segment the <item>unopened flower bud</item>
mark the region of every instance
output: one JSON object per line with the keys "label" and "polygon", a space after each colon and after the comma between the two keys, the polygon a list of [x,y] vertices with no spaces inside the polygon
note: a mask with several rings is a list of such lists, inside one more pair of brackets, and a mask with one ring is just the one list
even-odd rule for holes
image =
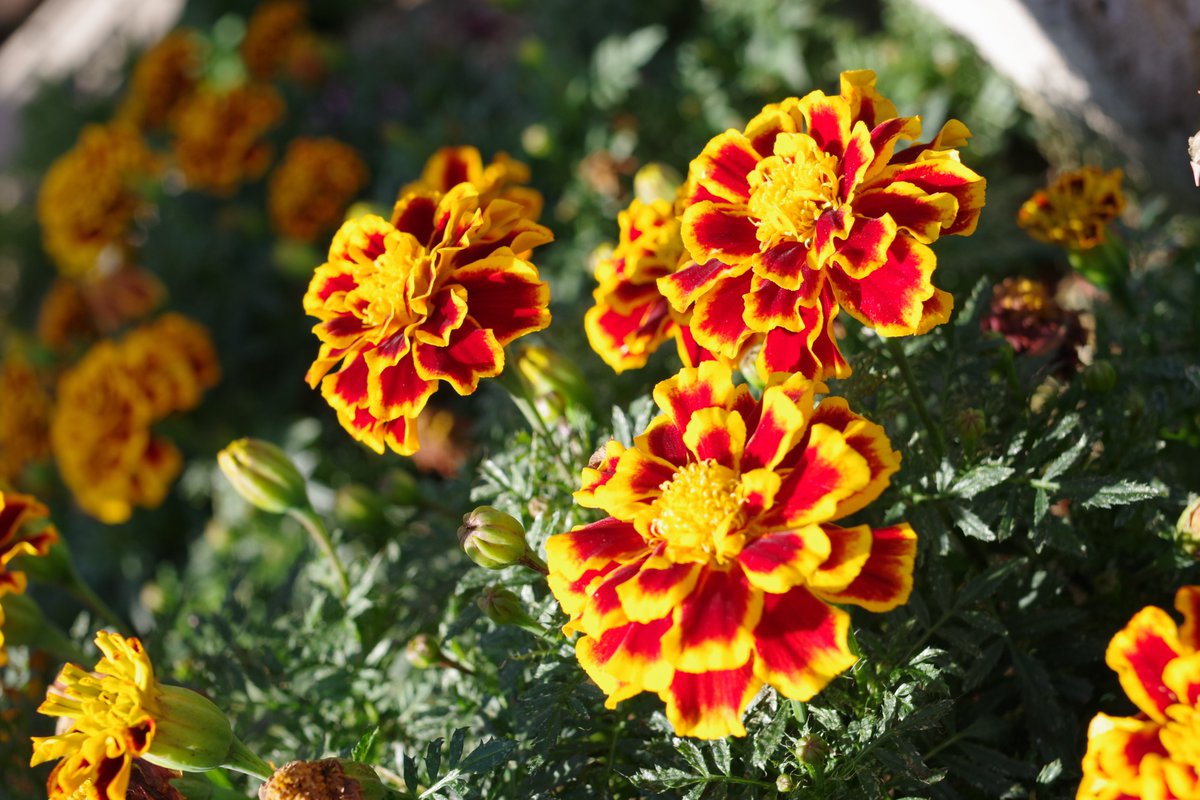
{"label": "unopened flower bud", "polygon": [[1187,505],[1177,521],[1175,529],[1177,540],[1184,551],[1195,557],[1200,558],[1200,495],[1191,495]]}
{"label": "unopened flower bud", "polygon": [[259,788],[258,797],[262,800],[380,800],[388,796],[388,792],[371,767],[354,761],[332,758],[316,761],[294,761],[279,768],[266,783]]}
{"label": "unopened flower bud", "polygon": [[791,792],[795,786],[793,779],[788,774],[780,774],[775,781],[776,789],[779,793],[784,794]]}
{"label": "unopened flower bud", "polygon": [[677,170],[666,164],[659,162],[652,162],[643,166],[634,175],[634,191],[637,199],[646,204],[661,200],[674,201],[682,179]]}
{"label": "unopened flower bud", "polygon": [[1090,392],[1100,394],[1111,392],[1117,384],[1117,375],[1112,363],[1106,360],[1099,360],[1087,366],[1083,372],[1084,387]]}
{"label": "unopened flower bud", "polygon": [[234,735],[226,715],[213,702],[193,691],[182,687],[159,683],[155,690],[155,703],[158,710],[154,716],[156,725],[150,750],[142,756],[147,761],[163,768],[190,772],[210,770],[226,764],[234,741]]}
{"label": "unopened flower bud", "polygon": [[289,510],[305,508],[309,506],[305,481],[288,456],[277,446],[261,440],[244,438],[232,442],[218,454],[218,463],[223,473],[241,497],[259,509],[272,513],[283,513]]}
{"label": "unopened flower bud", "polygon": [[800,763],[817,764],[823,761],[828,752],[828,747],[822,739],[816,736],[801,737],[797,742],[795,751],[797,759]]}
{"label": "unopened flower bud", "polygon": [[412,666],[418,669],[427,669],[433,667],[443,659],[443,655],[436,641],[427,634],[418,634],[408,641],[405,650],[405,657]]}
{"label": "unopened flower bud", "polygon": [[463,525],[457,530],[460,545],[472,561],[486,569],[500,569],[519,562],[529,552],[524,529],[518,520],[506,513],[489,506],[480,506],[463,517]]}
{"label": "unopened flower bud", "polygon": [[477,604],[483,614],[498,625],[515,625],[540,634],[545,631],[528,615],[521,600],[515,593],[501,586],[492,586],[485,589],[477,600]]}
{"label": "unopened flower bud", "polygon": [[961,440],[965,442],[975,442],[986,432],[986,418],[982,411],[976,408],[968,408],[962,410],[955,416],[954,423],[955,428]]}
{"label": "unopened flower bud", "polygon": [[515,361],[516,373],[529,400],[533,403],[544,420],[552,422],[564,416],[569,405],[588,407],[591,402],[591,392],[582,374],[570,360],[551,348],[529,344],[518,351]]}

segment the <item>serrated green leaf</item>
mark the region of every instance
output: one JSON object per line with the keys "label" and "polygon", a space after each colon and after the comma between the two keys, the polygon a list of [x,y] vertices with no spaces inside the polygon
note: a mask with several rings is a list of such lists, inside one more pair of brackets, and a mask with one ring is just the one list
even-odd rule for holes
{"label": "serrated green leaf", "polygon": [[696,774],[707,777],[710,773],[702,752],[692,739],[680,738],[675,741],[675,748],[685,760],[688,764],[692,766]]}
{"label": "serrated green leaf", "polygon": [[713,755],[714,761],[719,772],[723,775],[730,775],[732,771],[732,759],[729,744],[726,739],[719,739],[710,743],[710,750]]}
{"label": "serrated green leaf", "polygon": [[351,759],[355,761],[368,762],[371,758],[372,747],[379,732],[379,727],[375,726],[361,736],[354,746],[351,751]]}
{"label": "serrated green leaf", "polygon": [[1150,484],[1126,479],[1108,483],[1101,483],[1102,479],[1089,479],[1062,485],[1063,492],[1073,499],[1079,500],[1083,508],[1109,508],[1126,505],[1154,498],[1166,496],[1167,492],[1165,487],[1157,483]]}
{"label": "serrated green leaf", "polygon": [[448,755],[448,769],[456,769],[459,765],[462,754],[468,728],[462,727],[454,730],[451,736]]}
{"label": "serrated green leaf", "polygon": [[415,793],[420,784],[415,760],[408,755],[404,753],[402,764],[403,777],[407,788],[411,792]]}
{"label": "serrated green leaf", "polygon": [[1073,466],[1083,454],[1088,445],[1088,439],[1085,433],[1077,441],[1048,464],[1042,473],[1042,480],[1047,481],[1053,481]]}
{"label": "serrated green leaf", "polygon": [[993,567],[969,581],[958,595],[956,604],[960,607],[968,607],[979,600],[991,595],[1010,576],[1025,567],[1028,562],[1023,558],[1017,558]]}
{"label": "serrated green leaf", "polygon": [[959,506],[951,506],[950,512],[960,530],[966,535],[982,541],[991,542],[997,539],[996,535],[987,524],[969,509]]}
{"label": "serrated green leaf", "polygon": [[424,760],[428,777],[431,782],[437,780],[440,772],[441,758],[441,749],[444,740],[439,737],[427,745]]}
{"label": "serrated green leaf", "polygon": [[955,478],[949,488],[949,493],[964,499],[970,499],[981,493],[1002,483],[1015,472],[1014,468],[998,464],[980,464]]}
{"label": "serrated green leaf", "polygon": [[508,739],[492,739],[481,744],[465,757],[458,768],[463,773],[483,773],[488,772],[507,761],[516,749],[516,743]]}
{"label": "serrated green leaf", "polygon": [[762,729],[758,733],[753,739],[751,755],[751,764],[760,769],[765,768],[774,753],[782,741],[787,722],[791,714],[787,704],[781,704],[770,723]]}

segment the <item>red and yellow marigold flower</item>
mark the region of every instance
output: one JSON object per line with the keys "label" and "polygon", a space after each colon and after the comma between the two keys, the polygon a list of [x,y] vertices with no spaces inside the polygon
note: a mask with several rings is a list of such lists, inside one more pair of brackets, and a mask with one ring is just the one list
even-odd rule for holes
{"label": "red and yellow marigold flower", "polygon": [[390,221],[370,214],[347,221],[333,238],[327,262],[318,267],[303,301],[307,313],[321,320],[313,329],[323,344],[306,378],[336,410],[343,428],[380,454],[386,447],[408,456],[419,448],[415,420],[442,380],[463,396],[475,391],[481,378],[498,376],[504,367],[504,346],[523,335],[547,327],[549,291],[534,265],[520,255],[553,239],[549,230],[528,219],[520,205],[500,198],[483,205],[476,187],[464,182],[447,192],[421,191],[407,194],[396,204]]}
{"label": "red and yellow marigold flower", "polygon": [[0,485],[15,480],[29,463],[45,458],[49,452],[49,438],[50,398],[37,371],[20,353],[14,352],[0,364],[0,440]]}
{"label": "red and yellow marigold flower", "polygon": [[106,523],[115,524],[129,519],[135,506],[154,507],[160,504],[181,468],[182,458],[173,444],[153,432],[152,425],[171,413],[187,410],[198,403],[203,392],[214,384],[220,375],[212,343],[203,327],[177,314],[169,314],[152,323],[137,329],[118,342],[101,341],[59,379],[56,411],[51,421],[51,445],[61,475],[83,510]]}
{"label": "red and yellow marigold flower", "polygon": [[268,185],[268,209],[273,226],[278,233],[303,242],[312,242],[338,225],[347,207],[356,194],[366,185],[368,179],[367,166],[352,147],[330,138],[297,138],[290,143],[283,159],[272,173]]}
{"label": "red and yellow marigold flower", "polygon": [[963,124],[952,119],[931,142],[897,150],[899,142],[920,136],[919,117],[897,117],[895,106],[876,91],[873,71],[843,72],[840,96],[828,96],[819,91],[768,106],[741,131],[729,130],[712,139],[690,166],[691,189],[682,218],[682,237],[694,263],[659,281],[663,292],[678,311],[692,310],[692,331],[700,345],[727,358],[740,358],[756,333],[766,335],[758,360],[761,372],[801,372],[812,378],[841,377],[850,371],[828,329],[839,308],[886,337],[921,333],[949,319],[953,298],[930,282],[937,261],[930,246],[943,234],[972,234],[984,202],[985,180],[960,162],[957,150],[970,135]]}
{"label": "red and yellow marigold flower", "polygon": [[1099,713],[1089,725],[1087,750],[1083,760],[1083,778],[1076,797],[1080,800],[1133,800],[1137,798],[1161,798],[1165,800],[1192,800],[1200,797],[1200,586],[1185,586],[1176,593],[1175,606],[1185,619],[1180,628],[1168,613],[1157,607],[1144,607],[1110,642],[1105,661],[1116,672],[1124,691],[1140,712],[1132,717],[1113,717]]}
{"label": "red and yellow marigold flower", "polygon": [[675,339],[680,356],[685,365],[693,365],[703,358],[687,326],[688,316],[673,309],[658,287],[658,280],[675,272],[686,257],[673,203],[664,199],[646,202],[636,198],[618,217],[619,244],[597,262],[595,275],[598,285],[593,292],[595,304],[585,315],[585,329],[591,347],[617,372],[645,366],[650,355],[669,339]]}
{"label": "red and yellow marigold flower", "polygon": [[1093,166],[1089,166],[1061,174],[1046,188],[1040,189],[1021,206],[1018,215],[1018,224],[1032,237],[1040,241],[1061,246],[1069,250],[1088,250],[1102,243],[1107,235],[1108,226],[1125,209],[1125,198],[1122,191],[1123,172],[1119,168],[1106,173]]}
{"label": "red and yellow marigold flower", "polygon": [[466,183],[474,187],[479,194],[481,207],[487,206],[492,200],[503,199],[520,205],[528,218],[535,221],[539,218],[543,205],[542,194],[526,185],[531,177],[528,166],[502,152],[498,153],[489,164],[484,165],[480,151],[472,146],[452,146],[442,148],[429,158],[419,179],[404,185],[399,194],[400,199],[409,193],[434,191],[446,193],[459,184]]}
{"label": "red and yellow marigold flower", "polygon": [[262,84],[247,84],[224,91],[202,86],[181,105],[171,121],[174,156],[190,188],[226,196],[233,194],[243,182],[261,177],[273,157],[273,148],[263,138],[281,119],[285,109],[283,99],[271,86]]}
{"label": "red and yellow marigold flower", "polygon": [[[51,547],[58,539],[58,533],[54,526],[48,523],[48,511],[44,505],[31,496],[10,492],[0,491],[0,596],[10,593],[23,593],[28,581],[24,573],[10,568],[10,562],[20,556],[45,556]],[[3,629],[5,620],[4,607],[0,606],[0,667],[7,663]]]}
{"label": "red and yellow marigold flower", "polygon": [[66,719],[70,726],[61,734],[34,738],[33,766],[60,758],[48,782],[49,800],[67,800],[76,796],[109,800],[125,800],[136,758],[170,770],[199,771],[222,766],[236,742],[225,715],[207,699],[187,689],[157,682],[151,662],[139,640],[101,631],[94,640],[103,656],[91,672],[71,663],[65,665],[38,711],[44,715]]}
{"label": "red and yellow marigold flower", "polygon": [[171,32],[141,55],[133,70],[128,91],[116,115],[118,120],[132,124],[144,130],[162,127],[182,101],[189,97],[196,88],[202,64],[203,45],[195,32],[188,29],[180,29]]}
{"label": "red and yellow marigold flower", "polygon": [[129,124],[87,125],[74,147],[51,165],[42,183],[38,199],[37,212],[45,249],[62,274],[69,277],[85,277],[106,266],[114,267],[124,262],[130,251],[129,234],[136,216],[148,206],[139,188],[159,174],[162,162],[148,148],[139,131]]}
{"label": "red and yellow marigold flower", "polygon": [[745,734],[741,717],[749,701],[764,683],[790,698],[806,701],[857,660],[848,643],[849,615],[831,603],[855,605],[884,612],[908,600],[917,538],[907,523],[874,529],[867,525],[843,527],[833,523],[871,503],[884,489],[901,461],[881,428],[851,411],[841,398],[827,398],[814,408],[814,384],[798,374],[768,387],[757,401],[746,386],[734,386],[729,366],[707,361],[657,385],[653,396],[662,412],[628,448],[610,441],[597,465],[584,470],[578,504],[605,510],[609,517],[548,539],[549,585],[570,619],[564,632],[582,631],[575,648],[581,665],[608,696],[608,706],[644,691],[658,693],[678,734],[709,738]]}

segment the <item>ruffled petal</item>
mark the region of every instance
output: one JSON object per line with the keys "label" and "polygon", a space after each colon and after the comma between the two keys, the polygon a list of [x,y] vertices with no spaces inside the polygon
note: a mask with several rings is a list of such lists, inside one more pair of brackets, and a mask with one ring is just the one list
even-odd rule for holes
{"label": "ruffled petal", "polygon": [[838,304],[852,316],[884,336],[912,335],[920,328],[924,312],[924,303],[936,292],[930,281],[937,260],[929,247],[900,234],[895,238],[887,253],[886,261],[867,276],[856,279],[838,269],[831,270],[830,279]]}
{"label": "ruffled petal", "polygon": [[697,674],[677,670],[669,688],[660,695],[666,705],[666,714],[678,734],[703,739],[717,739],[729,736],[744,736],[746,732],[741,720],[746,707],[762,685],[755,675],[751,663],[730,670],[710,671]]}
{"label": "ruffled petal", "polygon": [[548,308],[549,286],[541,280],[537,269],[529,262],[516,258],[509,252],[502,252],[459,268],[454,272],[452,280],[466,290],[466,305],[471,318],[483,329],[490,330],[500,346],[505,346],[520,336],[546,328],[550,323],[551,317]]}
{"label": "ruffled petal", "polygon": [[773,470],[793,447],[807,427],[809,413],[778,386],[772,386],[765,389],[762,396],[760,417],[745,446],[740,467],[745,471],[762,468]]}
{"label": "ruffled petal", "polygon": [[811,423],[826,425],[842,433],[848,445],[864,458],[870,470],[870,480],[862,489],[839,501],[834,517],[840,519],[864,508],[876,499],[890,483],[890,478],[900,468],[901,454],[892,449],[889,438],[883,428],[852,411],[843,398],[829,397],[824,399],[813,413]]}
{"label": "ruffled petal", "polygon": [[739,553],[737,560],[751,585],[765,592],[779,594],[805,583],[813,573],[830,555],[830,540],[820,527],[813,525],[796,530],[771,533],[756,538]]}
{"label": "ruffled petal", "polygon": [[673,623],[668,617],[644,623],[633,622],[610,629],[597,638],[585,636],[576,643],[576,653],[580,663],[588,674],[609,697],[605,707],[612,708],[622,699],[642,691],[661,692],[669,687],[675,673],[674,667],[664,656],[662,649],[663,636]]}
{"label": "ruffled petal", "polygon": [[841,433],[826,425],[814,424],[810,427],[808,444],[790,473],[785,476],[774,507],[763,516],[762,523],[771,528],[796,528],[833,519],[840,501],[864,489],[870,481],[870,468],[864,457],[852,448]]}
{"label": "ruffled petal", "polygon": [[841,241],[836,243],[833,261],[847,278],[859,280],[870,275],[885,265],[889,257],[889,252],[896,240],[898,227],[890,216],[885,215],[877,219],[857,217],[848,235]]}
{"label": "ruffled petal", "polygon": [[685,430],[689,420],[696,411],[708,408],[727,408],[733,395],[732,372],[728,366],[717,362],[705,362],[694,368],[685,368],[672,377],[656,385],[653,394],[656,404],[673,420],[680,430]]}
{"label": "ruffled petal", "polygon": [[952,226],[958,214],[958,199],[948,192],[928,193],[913,184],[899,181],[859,195],[855,200],[854,207],[856,213],[866,217],[878,217],[889,216],[900,228],[914,237],[917,241],[928,244],[937,240],[942,230]]}
{"label": "ruffled petal", "polygon": [[709,141],[699,156],[690,163],[689,177],[714,196],[731,203],[745,202],[749,197],[750,192],[747,176],[755,170],[759,155],[742,133],[732,129],[719,134]]}
{"label": "ruffled petal", "polygon": [[684,312],[701,296],[709,292],[718,281],[745,273],[750,268],[746,265],[729,265],[715,259],[704,262],[689,262],[675,272],[656,280],[659,290],[676,311]]}
{"label": "ruffled petal", "polygon": [[459,395],[467,395],[477,390],[479,379],[500,374],[504,366],[504,352],[491,330],[465,326],[452,332],[448,345],[440,347],[417,342],[414,346],[414,359],[417,375],[428,380],[443,380],[450,384]]}
{"label": "ruffled petal", "polygon": [[546,540],[547,562],[550,573],[568,581],[575,581],[586,572],[615,561],[628,561],[647,550],[645,542],[632,525],[610,517],[551,537]]}
{"label": "ruffled petal", "polygon": [[848,642],[849,616],[844,611],[831,607],[815,597],[804,587],[798,586],[785,593],[765,595],[762,616],[754,633],[754,670],[757,677],[773,686],[788,698],[803,701],[809,700],[835,677],[853,665],[858,658],[850,651]]}
{"label": "ruffled petal", "polygon": [[[870,550],[857,575],[844,589],[821,590],[819,579],[812,582],[812,586],[818,597],[834,603],[857,605],[874,612],[889,611],[907,602],[912,588],[912,578],[918,538],[908,524],[869,530]],[[831,541],[843,537],[843,553],[848,556],[851,547],[862,540],[861,531],[855,531],[848,534],[835,526],[823,526]],[[837,568],[823,567],[823,576],[827,579],[832,578]],[[842,558],[842,565],[850,566],[851,558]]]}
{"label": "ruffled petal", "polygon": [[[1147,796],[1168,797],[1162,782],[1161,766],[1155,770],[1153,765],[1168,754],[1159,739],[1160,725],[1152,721],[1098,714],[1091,722],[1088,729],[1088,747],[1082,763],[1083,775],[1077,794],[1078,800],[1137,800]],[[1156,778],[1159,785],[1157,794],[1149,795],[1143,794],[1143,788]],[[1143,770],[1143,764],[1150,769]]]}
{"label": "ruffled petal", "polygon": [[682,220],[682,238],[691,258],[700,264],[713,259],[732,265],[747,263],[759,253],[760,247],[756,226],[747,209],[743,206],[705,201],[689,206],[684,212]]}
{"label": "ruffled petal", "polygon": [[705,408],[693,412],[683,435],[683,440],[688,449],[693,453],[698,461],[712,460],[733,470],[737,470],[746,441],[746,426],[740,415],[722,408]]}
{"label": "ruffled petal", "polygon": [[673,650],[672,659],[678,669],[694,673],[735,669],[747,662],[754,640],[753,632],[762,611],[763,601],[761,593],[754,591],[738,567],[723,570],[706,566],[693,590],[678,608],[675,618],[676,624],[666,639],[669,652]]}
{"label": "ruffled petal", "polygon": [[663,557],[653,557],[646,561],[635,577],[618,587],[617,592],[626,615],[635,622],[649,622],[668,616],[692,591],[699,579],[702,567],[698,564],[674,564]]}
{"label": "ruffled petal", "polygon": [[1184,652],[1178,639],[1176,624],[1166,612],[1152,605],[1139,611],[1124,628],[1113,637],[1106,651],[1106,663],[1116,672],[1127,695],[1143,712],[1159,722],[1166,721],[1166,708],[1180,700],[1163,681],[1165,666]]}
{"label": "ruffled petal", "polygon": [[694,307],[690,326],[692,334],[701,346],[728,359],[738,359],[742,347],[752,332],[745,322],[746,310],[746,298],[751,286],[751,274],[745,274],[720,280],[709,293],[698,298]]}

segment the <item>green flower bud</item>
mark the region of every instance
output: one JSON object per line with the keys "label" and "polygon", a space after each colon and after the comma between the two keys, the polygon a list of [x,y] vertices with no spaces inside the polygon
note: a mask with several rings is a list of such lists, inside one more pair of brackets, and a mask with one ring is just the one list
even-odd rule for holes
{"label": "green flower bud", "polygon": [[150,749],[143,757],[151,763],[164,768],[188,772],[215,769],[225,764],[234,741],[233,731],[224,712],[208,699],[193,691],[182,687],[159,683],[155,688],[155,707],[152,713],[156,726]]}
{"label": "green flower bud", "polygon": [[529,552],[524,529],[520,522],[510,515],[489,506],[481,506],[464,516],[462,525],[458,530],[458,538],[460,545],[472,561],[486,569],[500,569],[519,562]]}
{"label": "green flower bud", "polygon": [[515,625],[539,634],[544,633],[544,629],[527,614],[521,600],[515,593],[501,586],[492,586],[485,589],[477,600],[477,604],[483,614],[498,625]]}
{"label": "green flower bud", "polygon": [[569,405],[590,407],[592,399],[591,392],[584,377],[571,361],[552,349],[536,345],[528,345],[518,351],[515,360],[515,370],[524,395],[535,407],[540,416],[548,423],[563,418]]}
{"label": "green flower bud", "polygon": [[255,507],[270,513],[283,513],[289,510],[305,508],[309,506],[305,481],[284,451],[271,443],[255,439],[244,438],[232,442],[218,454],[218,463],[222,471],[240,496]]}
{"label": "green flower bud", "polygon": [[405,657],[412,666],[418,669],[429,669],[445,659],[435,639],[427,634],[418,634],[408,641],[405,650]]}
{"label": "green flower bud", "polygon": [[640,168],[634,176],[634,192],[638,200],[648,204],[660,200],[674,201],[682,180],[679,172],[669,165],[658,162],[651,162]]}
{"label": "green flower bud", "polygon": [[976,442],[986,431],[986,418],[982,411],[976,408],[968,408],[960,411],[954,418],[954,426],[959,437],[964,442]]}
{"label": "green flower bud", "polygon": [[1188,503],[1177,521],[1175,529],[1177,541],[1183,550],[1194,557],[1200,558],[1200,495],[1190,495]]}
{"label": "green flower bud", "polygon": [[818,764],[823,761],[828,752],[828,745],[818,736],[810,736],[800,738],[796,744],[795,752],[798,762],[809,764]]}
{"label": "green flower bud", "polygon": [[258,791],[259,800],[330,800],[335,797],[344,800],[381,800],[390,794],[371,766],[348,760],[332,758],[316,761],[294,761],[279,768]]}
{"label": "green flower bud", "polygon": [[788,774],[781,774],[777,777],[776,784],[776,789],[779,793],[784,794],[791,792],[795,786],[793,779]]}
{"label": "green flower bud", "polygon": [[1090,392],[1100,394],[1111,392],[1115,388],[1117,381],[1116,371],[1111,362],[1104,360],[1099,360],[1087,366],[1083,372],[1084,387]]}

